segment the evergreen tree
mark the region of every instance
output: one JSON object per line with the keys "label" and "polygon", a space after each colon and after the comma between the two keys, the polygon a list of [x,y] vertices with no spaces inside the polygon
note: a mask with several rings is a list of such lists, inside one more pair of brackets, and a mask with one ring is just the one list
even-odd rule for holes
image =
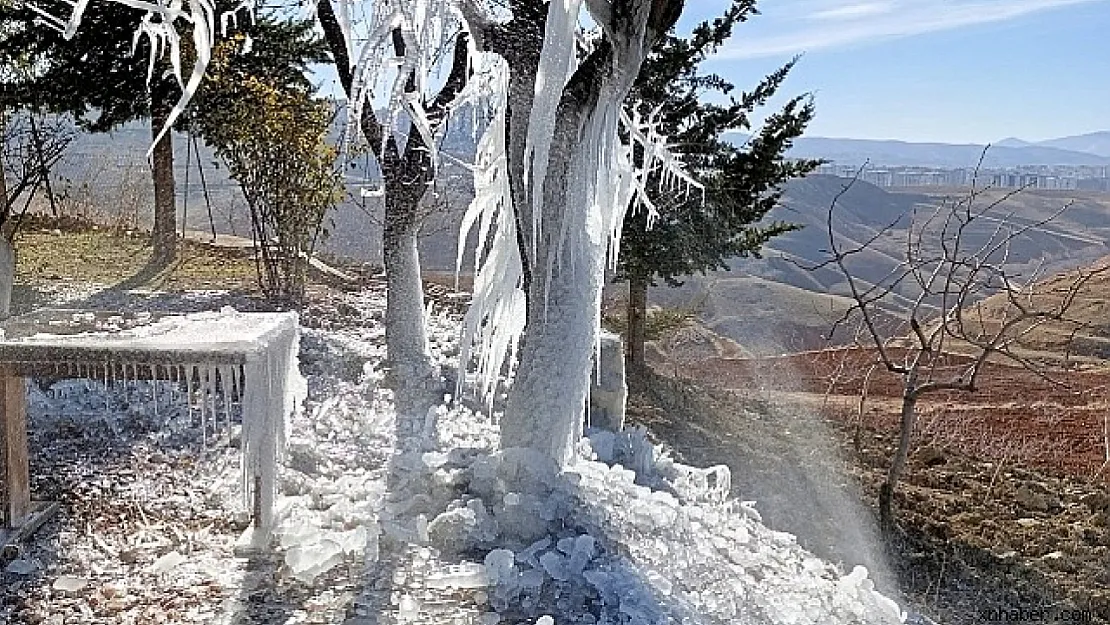
{"label": "evergreen tree", "polygon": [[[168,58],[150,65],[149,40],[145,37],[135,40],[135,33],[143,19],[143,12],[116,2],[100,2],[87,5],[82,21],[83,25],[69,41],[56,30],[34,25],[36,14],[18,4],[0,5],[0,30],[10,30],[4,47],[32,59],[40,70],[28,81],[5,84],[4,101],[73,115],[83,130],[105,133],[134,120],[151,119],[152,139],[158,136],[182,90],[169,71]],[[327,52],[313,34],[311,24],[265,19],[252,22],[243,10],[234,29],[251,36],[255,45],[251,53],[234,56],[243,72],[307,84],[307,65],[328,60]],[[176,210],[172,139],[168,133],[155,145],[152,154],[152,178],[154,190],[154,209],[152,269],[164,267],[176,258]],[[183,48],[192,41],[186,37],[180,37]],[[48,3],[37,3],[48,10]]]}
{"label": "evergreen tree", "polygon": [[[732,35],[733,28],[755,14],[755,0],[735,0],[721,17],[699,24],[688,39],[669,34],[658,43],[642,67],[630,97],[645,117],[654,113],[661,132],[670,138],[677,152],[683,153],[689,169],[704,187],[704,192],[651,185],[647,191],[660,214],[649,229],[646,211],[628,211],[623,228],[617,280],[628,282],[626,362],[633,367],[644,366],[645,318],[648,287],[660,280],[671,286],[681,286],[680,277],[728,267],[729,258],[756,255],[770,238],[796,228],[788,223],[756,224],[779,202],[782,183],[812,171],[820,161],[789,161],[784,156],[795,138],[801,135],[815,112],[811,96],[796,96],[770,117],[742,148],[726,140],[725,133],[751,131],[750,114],[776,94],[794,65],[797,58],[763,79],[752,91],[733,96],[735,86],[716,74],[700,72],[700,64]],[[725,104],[706,102],[706,92],[728,97]]]}

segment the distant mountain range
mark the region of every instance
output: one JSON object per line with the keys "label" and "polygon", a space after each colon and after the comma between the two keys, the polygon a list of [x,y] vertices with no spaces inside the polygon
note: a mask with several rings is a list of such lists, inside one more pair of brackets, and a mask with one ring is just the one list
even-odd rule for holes
{"label": "distant mountain range", "polygon": [[[765,355],[826,347],[824,338],[848,306],[850,291],[843,276],[832,267],[820,266],[829,247],[826,218],[830,206],[836,198],[834,229],[840,246],[868,246],[849,261],[851,272],[863,288],[887,279],[904,260],[906,230],[915,211],[919,220],[931,214],[946,197],[919,193],[894,193],[858,180],[844,193],[848,179],[815,174],[787,184],[782,203],[768,215],[768,220],[788,221],[804,227],[774,239],[764,248],[761,259],[733,259],[730,270],[688,277],[681,288],[652,288],[651,301],[662,306],[696,307],[701,325],[738,343],[746,352]],[[1082,194],[1071,197],[1052,191],[1028,190],[1005,199],[1004,204],[966,230],[967,239],[981,244],[994,234],[1003,216],[1014,228],[1031,227],[1011,243],[1006,268],[1018,276],[1048,275],[1086,265],[1110,254],[1110,195]],[[917,293],[913,280],[903,281],[885,308],[890,321],[906,311]],[[1005,195],[1007,190],[994,190],[979,198],[975,205],[980,209]],[[1051,217],[1066,202],[1069,209],[1039,227],[1034,225]],[[850,340],[854,323],[839,328],[847,334],[835,340]],[[933,240],[924,252],[935,254],[937,242]]]}
{"label": "distant mountain range", "polygon": [[1029,142],[1015,138],[1008,138],[996,143],[997,146],[1021,148],[1032,147],[1045,147],[1092,154],[1104,157],[1110,157],[1110,131],[1097,132],[1036,142]]}
{"label": "distant mountain range", "polygon": [[[820,158],[848,165],[861,165],[865,162],[878,166],[932,167],[953,169],[975,167],[987,146],[976,144],[918,143],[893,140],[875,140],[811,137],[802,137],[796,141],[789,155],[798,158]],[[1110,130],[1032,143],[1010,137],[990,146],[983,160],[983,168],[1006,168],[1045,165],[1070,166],[1110,166]],[[734,134],[730,137],[738,145],[748,140],[746,135]]]}

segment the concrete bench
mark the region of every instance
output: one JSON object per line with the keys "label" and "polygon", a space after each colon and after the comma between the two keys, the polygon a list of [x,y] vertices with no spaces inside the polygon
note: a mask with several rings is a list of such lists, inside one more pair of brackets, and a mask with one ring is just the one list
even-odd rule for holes
{"label": "concrete bench", "polygon": [[252,527],[244,537],[255,548],[267,544],[272,527],[278,457],[284,446],[287,421],[304,396],[304,381],[298,370],[298,319],[295,313],[242,313],[232,310],[176,315],[127,314],[55,309],[44,309],[0,322],[0,541],[0,547],[19,542],[41,525],[57,506],[44,502],[33,502],[30,494],[26,418],[26,384],[29,377],[86,378],[97,380],[199,380],[205,392],[215,393],[215,380],[221,379],[226,394],[229,381],[234,381],[240,398],[242,418],[242,455],[244,503],[252,514]]}

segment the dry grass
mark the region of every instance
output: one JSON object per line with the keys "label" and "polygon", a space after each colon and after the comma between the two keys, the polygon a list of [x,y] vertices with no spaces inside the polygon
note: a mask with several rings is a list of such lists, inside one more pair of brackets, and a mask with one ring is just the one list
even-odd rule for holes
{"label": "dry grass", "polygon": [[[15,243],[17,256],[16,283],[28,284],[62,280],[84,283],[114,285],[130,278],[142,270],[151,256],[151,248],[145,234],[118,233],[93,226],[84,228],[60,229],[28,228],[17,236]],[[191,242],[182,242],[178,261],[145,286],[165,290],[221,289],[257,292],[254,264],[248,253],[241,250],[220,249]]]}

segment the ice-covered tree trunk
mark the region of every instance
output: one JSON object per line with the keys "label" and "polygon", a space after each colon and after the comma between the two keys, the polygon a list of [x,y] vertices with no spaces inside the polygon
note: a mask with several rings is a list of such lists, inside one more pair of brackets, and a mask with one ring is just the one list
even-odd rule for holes
{"label": "ice-covered tree trunk", "polygon": [[[589,92],[601,82],[601,76],[593,76],[594,86],[584,82],[561,103],[541,206],[544,228],[535,244],[527,323],[517,371],[501,425],[502,448],[527,447],[539,450],[561,464],[569,459],[574,442],[581,436],[581,415],[587,399],[592,355],[595,347],[607,241],[592,207],[568,205],[574,194],[569,188],[583,183],[582,176],[592,157],[581,148],[586,142],[586,133],[594,130],[593,117],[599,114],[599,94]],[[520,212],[527,215],[531,212],[526,204]],[[560,231],[566,231],[565,240],[560,242]],[[609,97],[617,97],[620,91],[614,91]]]}
{"label": "ice-covered tree trunk", "polygon": [[386,187],[384,228],[383,233],[383,258],[387,287],[387,302],[384,320],[390,380],[395,393],[395,402],[399,413],[417,413],[425,410],[442,390],[437,386],[438,374],[429,352],[424,320],[425,306],[417,242],[419,226],[415,213],[420,196],[412,197],[415,193],[423,194],[424,188],[415,189],[399,180],[390,180]]}
{"label": "ice-covered tree trunk", "polygon": [[[399,145],[396,137],[375,113],[371,102],[351,109],[361,111],[360,127],[367,143],[376,155],[385,186],[385,210],[382,245],[387,287],[385,326],[390,383],[394,389],[397,409],[400,414],[419,414],[441,397],[442,389],[438,372],[429,351],[424,320],[425,310],[417,238],[420,225],[418,214],[419,205],[435,175],[434,147],[415,122],[410,123],[403,147]],[[415,70],[402,76],[403,92],[424,103],[419,108],[429,131],[437,131],[445,119],[448,106],[467,80],[467,42],[463,34],[456,40],[450,73],[440,90],[430,102],[424,102]],[[354,70],[349,52],[352,48],[351,34],[333,8],[331,0],[321,0],[317,5],[317,15],[334,58],[341,83],[349,97],[356,98]],[[405,59],[413,34],[396,25],[391,31],[393,51],[398,59]],[[410,109],[410,119],[416,119]]]}
{"label": "ice-covered tree trunk", "polygon": [[[573,445],[581,435],[583,410],[588,396],[591,361],[598,339],[601,293],[610,234],[603,216],[602,185],[617,183],[598,174],[610,170],[618,143],[617,130],[621,107],[655,35],[670,28],[681,9],[682,1],[616,0],[608,3],[587,2],[594,20],[601,25],[606,35],[572,75],[562,91],[555,117],[555,126],[546,162],[532,162],[531,167],[546,167],[542,189],[536,188],[534,179],[525,181],[540,198],[516,207],[523,231],[537,219],[542,226],[526,257],[532,274],[528,300],[528,317],[516,375],[501,424],[502,447],[531,447],[563,465],[572,459]],[[530,80],[514,67],[512,82]],[[510,137],[522,131],[510,122]]]}

